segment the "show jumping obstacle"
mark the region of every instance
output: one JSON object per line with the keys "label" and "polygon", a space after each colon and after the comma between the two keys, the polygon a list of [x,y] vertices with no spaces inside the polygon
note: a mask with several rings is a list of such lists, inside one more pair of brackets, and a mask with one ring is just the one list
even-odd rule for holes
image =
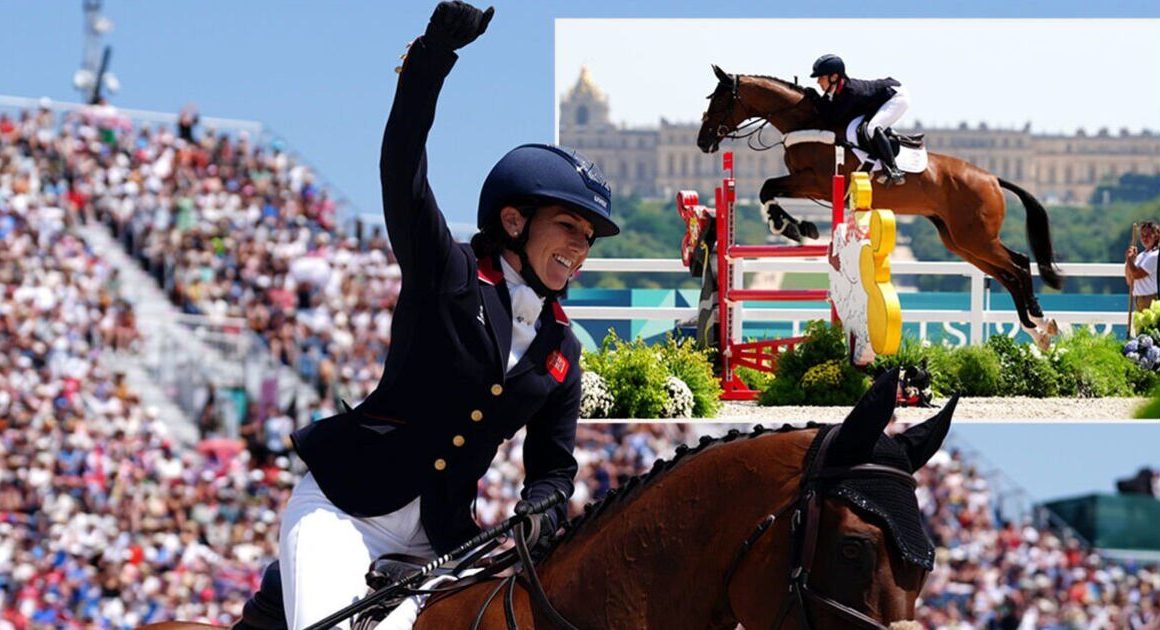
{"label": "show jumping obstacle", "polygon": [[[736,245],[734,218],[736,191],[732,152],[724,152],[723,165],[726,175],[716,190],[715,206],[711,208],[699,205],[696,191],[680,191],[677,195],[678,212],[688,227],[682,247],[682,257],[686,265],[691,264],[695,248],[707,244],[697,242],[709,225],[708,221],[715,221],[716,277],[722,395],[723,400],[753,400],[759,392],[748,388],[735,373],[736,367],[746,367],[765,372],[776,372],[778,353],[793,348],[805,338],[801,336],[742,343],[738,337],[741,327],[739,301],[829,301],[829,289],[746,289],[740,287],[740,273],[735,267],[741,260],[752,259],[801,257],[825,257],[829,255],[830,244],[804,245]],[[838,172],[832,179],[832,227],[841,224],[845,219],[846,178]],[[843,151],[839,146],[836,150],[837,165],[844,161]],[[838,322],[837,314],[831,306],[831,321]]]}

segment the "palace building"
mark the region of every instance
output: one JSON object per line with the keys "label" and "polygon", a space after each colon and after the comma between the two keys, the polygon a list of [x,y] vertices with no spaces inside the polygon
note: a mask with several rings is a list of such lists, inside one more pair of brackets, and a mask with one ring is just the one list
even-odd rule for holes
{"label": "palace building", "polygon": [[[1049,204],[1087,204],[1097,186],[1127,173],[1160,174],[1160,134],[1147,130],[1136,134],[1124,129],[1114,133],[1104,128],[1091,134],[1081,129],[1071,135],[1033,133],[1030,122],[1021,129],[993,129],[984,124],[972,127],[964,123],[955,128],[929,128],[917,123],[906,131],[925,132],[928,150],[964,159],[1022,187]],[[609,97],[597,86],[586,68],[582,68],[576,84],[560,99],[559,142],[574,147],[601,166],[617,194],[654,198],[672,198],[678,190],[698,190],[704,203],[712,204],[711,194],[722,178],[720,154],[703,154],[696,145],[699,122],[672,122],[661,118],[657,127],[628,128],[611,122]],[[736,151],[738,197],[755,197],[765,179],[786,174],[781,147],[756,152],[743,141],[721,143],[721,149]],[[764,146],[780,141],[777,131],[767,127],[760,140]]]}

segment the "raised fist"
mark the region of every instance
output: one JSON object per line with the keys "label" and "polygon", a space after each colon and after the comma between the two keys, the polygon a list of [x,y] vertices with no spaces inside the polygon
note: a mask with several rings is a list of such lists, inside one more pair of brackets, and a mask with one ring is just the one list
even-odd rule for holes
{"label": "raised fist", "polygon": [[462,48],[476,39],[485,32],[494,12],[494,8],[490,7],[483,11],[465,2],[454,0],[440,2],[435,9],[425,32],[424,41],[432,45],[440,46],[453,51]]}

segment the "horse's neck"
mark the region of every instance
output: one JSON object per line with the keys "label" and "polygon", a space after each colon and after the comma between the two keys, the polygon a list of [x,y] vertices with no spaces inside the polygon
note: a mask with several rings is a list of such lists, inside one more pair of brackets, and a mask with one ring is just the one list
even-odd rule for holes
{"label": "horse's neck", "polygon": [[[799,487],[802,460],[813,431],[801,431],[717,444],[678,463],[618,505],[610,505],[551,556],[542,571],[553,601],[573,601],[573,614],[597,616],[583,621],[597,625],[621,627],[644,623],[686,627],[706,625],[724,598],[724,575],[736,552],[761,518],[790,501]],[[666,604],[661,611],[654,603],[662,593]],[[598,611],[605,602],[614,612]],[[600,615],[624,615],[615,618]]]}
{"label": "horse's neck", "polygon": [[822,128],[823,123],[815,108],[808,103],[804,94],[777,80],[765,77],[749,77],[752,94],[751,100],[757,110],[754,115],[766,119],[783,134],[804,129],[815,129]]}

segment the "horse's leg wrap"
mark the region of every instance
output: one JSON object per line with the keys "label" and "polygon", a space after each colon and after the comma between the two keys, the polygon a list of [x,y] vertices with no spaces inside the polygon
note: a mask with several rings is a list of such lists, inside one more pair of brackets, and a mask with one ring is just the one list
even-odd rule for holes
{"label": "horse's leg wrap", "polygon": [[774,201],[770,200],[764,203],[767,224],[772,234],[784,236],[796,242],[801,243],[803,237],[817,239],[819,235],[819,231],[813,222],[798,220],[790,215]]}
{"label": "horse's leg wrap", "polygon": [[776,201],[770,200],[763,203],[767,220],[767,225],[771,233],[776,236],[784,236],[796,242],[801,242],[801,234],[798,226],[798,222],[780,207]]}

